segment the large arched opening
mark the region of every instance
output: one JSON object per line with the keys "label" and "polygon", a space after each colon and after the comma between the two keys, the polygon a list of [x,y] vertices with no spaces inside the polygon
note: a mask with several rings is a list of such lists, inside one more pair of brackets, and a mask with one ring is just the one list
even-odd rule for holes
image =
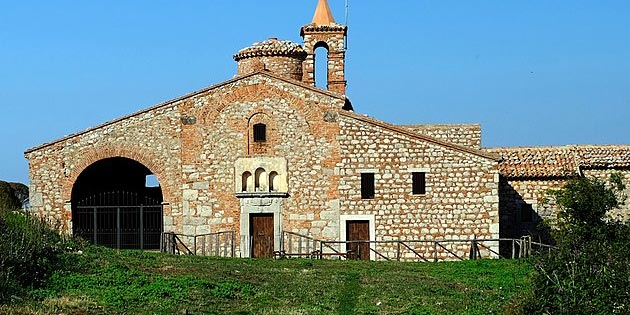
{"label": "large arched opening", "polygon": [[73,235],[81,237],[95,244],[122,249],[159,249],[163,227],[162,216],[162,203],[163,199],[162,190],[156,178],[146,166],[132,159],[120,157],[113,157],[100,160],[92,164],[82,171],[73,185],[71,196]]}

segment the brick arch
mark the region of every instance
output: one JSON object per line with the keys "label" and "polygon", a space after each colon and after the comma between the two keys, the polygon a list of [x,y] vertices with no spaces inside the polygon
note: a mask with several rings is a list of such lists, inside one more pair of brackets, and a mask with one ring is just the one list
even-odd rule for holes
{"label": "brick arch", "polygon": [[81,173],[91,165],[101,160],[117,157],[127,158],[135,161],[145,166],[157,177],[163,197],[164,201],[173,202],[173,197],[171,188],[164,185],[167,181],[165,169],[159,157],[146,153],[143,149],[131,147],[113,146],[103,146],[91,148],[86,152],[79,155],[78,160],[73,168],[66,178],[66,182],[63,189],[63,194],[64,200],[71,200],[71,196],[74,185]]}
{"label": "brick arch", "polygon": [[[312,134],[317,134],[317,129],[311,128],[311,122],[322,120],[324,110],[316,103],[309,103],[287,91],[274,86],[262,83],[264,84],[259,84],[240,86],[232,88],[228,94],[221,94],[213,96],[208,103],[213,105],[208,107],[200,113],[200,118],[202,122],[208,126],[214,125],[216,121],[225,108],[235,103],[258,102],[270,98],[276,98],[283,99],[303,117]],[[248,120],[251,117],[243,117]]]}

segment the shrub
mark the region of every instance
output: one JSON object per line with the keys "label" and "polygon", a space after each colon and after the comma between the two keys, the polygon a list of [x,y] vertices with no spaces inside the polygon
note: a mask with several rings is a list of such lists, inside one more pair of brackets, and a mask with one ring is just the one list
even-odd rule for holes
{"label": "shrub", "polygon": [[0,209],[8,209],[12,210],[21,208],[22,204],[20,200],[17,197],[14,190],[9,183],[0,180]]}
{"label": "shrub", "polygon": [[67,240],[60,235],[41,220],[25,212],[0,210],[0,268],[0,303],[5,303],[25,293],[27,289],[41,287],[52,273],[61,266],[60,253],[69,250]]}
{"label": "shrub", "polygon": [[559,205],[558,221],[553,232],[557,242],[557,250],[539,257],[535,260],[536,274],[533,279],[533,292],[529,294],[522,306],[524,314],[630,314],[630,248],[630,226],[620,222],[609,222],[604,218],[607,211],[616,207],[620,204],[618,191],[624,189],[619,177],[612,177],[613,185],[607,185],[602,181],[592,178],[577,178],[569,180],[562,189],[550,193]]}

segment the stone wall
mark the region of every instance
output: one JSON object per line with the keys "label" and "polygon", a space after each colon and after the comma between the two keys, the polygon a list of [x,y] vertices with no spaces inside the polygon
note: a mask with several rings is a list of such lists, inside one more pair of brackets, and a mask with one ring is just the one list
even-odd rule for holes
{"label": "stone wall", "polygon": [[238,75],[243,75],[263,70],[267,70],[290,79],[301,81],[302,79],[302,60],[293,57],[279,56],[261,56],[257,57],[245,58],[238,61]]}
{"label": "stone wall", "polygon": [[[499,202],[498,193],[499,185],[498,162],[488,157],[477,155],[437,143],[432,143],[417,137],[412,133],[405,133],[393,126],[356,115],[344,113],[340,118],[341,133],[339,137],[341,148],[341,162],[335,170],[340,176],[339,189],[340,195],[339,214],[346,217],[371,218],[375,222],[375,241],[408,240],[417,240],[495,238],[499,237],[499,225],[498,216]],[[375,178],[376,194],[374,199],[361,199],[361,172],[373,172]],[[413,195],[411,173],[415,171],[426,172],[426,195]],[[415,243],[415,250],[427,257],[433,257],[433,245],[429,243]],[[393,257],[397,249],[393,245],[383,245],[377,250]],[[452,250],[461,256],[467,255],[470,244],[463,243]],[[450,259],[455,258],[439,248],[438,259]],[[414,254],[408,251],[404,254],[410,258]],[[344,239],[346,235],[339,235],[340,240]]]}
{"label": "stone wall", "polygon": [[614,172],[623,176],[623,181],[625,185],[625,189],[619,197],[626,198],[624,203],[617,209],[613,209],[608,213],[609,217],[616,220],[620,220],[626,222],[630,222],[630,202],[627,198],[630,194],[630,168],[624,168],[610,169],[600,168],[596,168],[586,169],[582,171],[585,176],[591,176],[599,179],[603,181],[608,183],[610,181],[610,177]]}
{"label": "stone wall", "polygon": [[[555,203],[548,198],[548,190],[560,188],[565,183],[563,178],[512,179],[502,178],[500,184],[500,207],[501,229],[501,237],[510,238],[518,238],[524,235],[534,235],[548,240],[548,235],[541,235],[538,227],[541,221],[554,218],[557,211]],[[533,216],[531,221],[521,219],[521,209],[526,205],[531,205],[533,212]]]}
{"label": "stone wall", "polygon": [[181,148],[180,134],[182,124],[175,104],[149,109],[57,141],[26,152],[25,156],[29,160],[30,182],[30,198],[32,210],[47,218],[58,221],[65,232],[72,232],[71,194],[74,183],[83,170],[92,164],[100,160],[113,157],[125,157],[139,162],[151,170],[157,177],[162,186],[164,201],[172,205],[165,208],[165,218],[170,216],[171,209],[175,212],[179,211],[180,192]]}
{"label": "stone wall", "polygon": [[[35,149],[27,153],[31,166],[33,208],[48,217],[63,220],[67,232],[71,230],[70,192],[77,177],[88,166],[104,158],[120,156],[135,160],[146,166],[158,176],[166,203],[164,214],[164,230],[192,235],[223,231],[236,231],[237,251],[246,256],[247,217],[250,213],[267,212],[277,214],[276,233],[288,231],[328,241],[346,240],[345,223],[354,220],[370,221],[373,241],[406,241],[417,252],[428,258],[451,259],[468,255],[470,243],[445,244],[448,249],[434,247],[433,240],[451,239],[462,240],[497,238],[499,234],[499,171],[497,158],[492,154],[456,145],[399,127],[341,110],[346,101],[342,97],[266,72],[240,77],[147,110]],[[243,172],[255,173],[258,166],[264,166],[278,173],[278,191],[243,190]],[[376,191],[375,199],[361,199],[361,172],[374,172]],[[263,147],[252,146],[252,126],[259,123],[267,125],[267,138]],[[426,194],[416,195],[412,193],[412,172],[426,173]],[[510,183],[526,199],[537,199],[525,190],[540,190],[545,188]],[[377,251],[392,258],[396,255],[397,244],[379,244]],[[416,259],[411,250],[403,250],[403,259]],[[474,127],[460,126],[455,129],[476,131]],[[441,126],[427,131],[438,130],[438,135],[448,128]],[[462,136],[460,142],[471,141],[474,137]],[[496,242],[487,247],[498,248]]]}
{"label": "stone wall", "polygon": [[455,144],[476,149],[481,149],[481,125],[477,124],[441,124],[437,125],[412,125],[400,126],[412,131],[446,141]]}
{"label": "stone wall", "polygon": [[[565,183],[566,177],[548,178],[511,178],[507,179],[502,177],[500,187],[501,237],[516,238],[525,235],[539,236],[543,239],[549,239],[549,235],[538,228],[542,220],[555,220],[558,209],[553,199],[549,198],[549,190],[561,188]],[[626,168],[612,169],[589,169],[581,170],[584,176],[597,178],[608,183],[611,174],[616,173],[623,175],[626,188],[621,197],[630,195],[630,169]],[[610,211],[608,215],[612,218],[630,222],[630,205],[626,202],[617,209]],[[531,205],[534,212],[534,218],[531,222],[523,221],[521,217],[521,209],[524,204]]]}
{"label": "stone wall", "polygon": [[[245,158],[255,162],[258,156],[261,161],[273,156],[285,158],[289,174],[279,174],[288,178],[288,196],[280,202],[280,210],[267,209],[273,213],[281,213],[282,219],[276,229],[278,233],[280,229],[320,238],[325,236],[324,230],[338,227],[335,222],[319,220],[323,211],[328,211],[330,199],[337,199],[335,185],[338,179],[333,173],[333,169],[339,159],[335,138],[338,133],[338,124],[324,121],[324,113],[342,108],[345,100],[315,90],[261,75],[244,79],[190,99],[178,108],[185,116],[197,117],[197,124],[184,126],[182,142],[188,143],[182,162],[182,189],[184,194],[181,217],[174,219],[173,230],[189,234],[199,234],[227,230],[236,230],[241,244],[246,243],[245,235],[248,231],[240,214],[254,204],[239,199],[235,194],[233,182],[241,180],[240,175],[235,179],[235,160]],[[258,155],[260,151],[250,149],[252,117],[256,117],[265,116],[264,123],[270,126],[264,155]],[[271,201],[270,206],[278,207],[279,203]],[[262,200],[256,204],[260,206],[268,202]],[[267,211],[259,206],[257,211]]]}
{"label": "stone wall", "polygon": [[[340,94],[345,94],[346,87],[345,72],[345,39],[347,27],[339,24],[325,25],[320,25],[310,24],[302,27],[301,34],[304,40],[304,49],[308,54],[303,64],[303,82],[310,84],[315,85],[315,58],[327,58],[327,89]],[[315,50],[320,47],[324,47],[327,51],[327,56],[315,56]]]}

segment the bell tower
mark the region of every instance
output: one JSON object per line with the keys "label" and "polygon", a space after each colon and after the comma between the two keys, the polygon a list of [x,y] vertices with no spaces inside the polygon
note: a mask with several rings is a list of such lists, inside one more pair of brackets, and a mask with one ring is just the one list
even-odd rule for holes
{"label": "bell tower", "polygon": [[347,83],[345,79],[345,38],[347,35],[347,26],[336,23],[329,6],[326,0],[319,0],[313,19],[311,23],[302,27],[300,32],[304,42],[304,49],[308,55],[302,65],[303,69],[303,81],[309,84],[315,85],[315,58],[322,58],[326,56],[315,56],[315,50],[321,47],[326,48],[327,54],[327,89],[344,95]]}

